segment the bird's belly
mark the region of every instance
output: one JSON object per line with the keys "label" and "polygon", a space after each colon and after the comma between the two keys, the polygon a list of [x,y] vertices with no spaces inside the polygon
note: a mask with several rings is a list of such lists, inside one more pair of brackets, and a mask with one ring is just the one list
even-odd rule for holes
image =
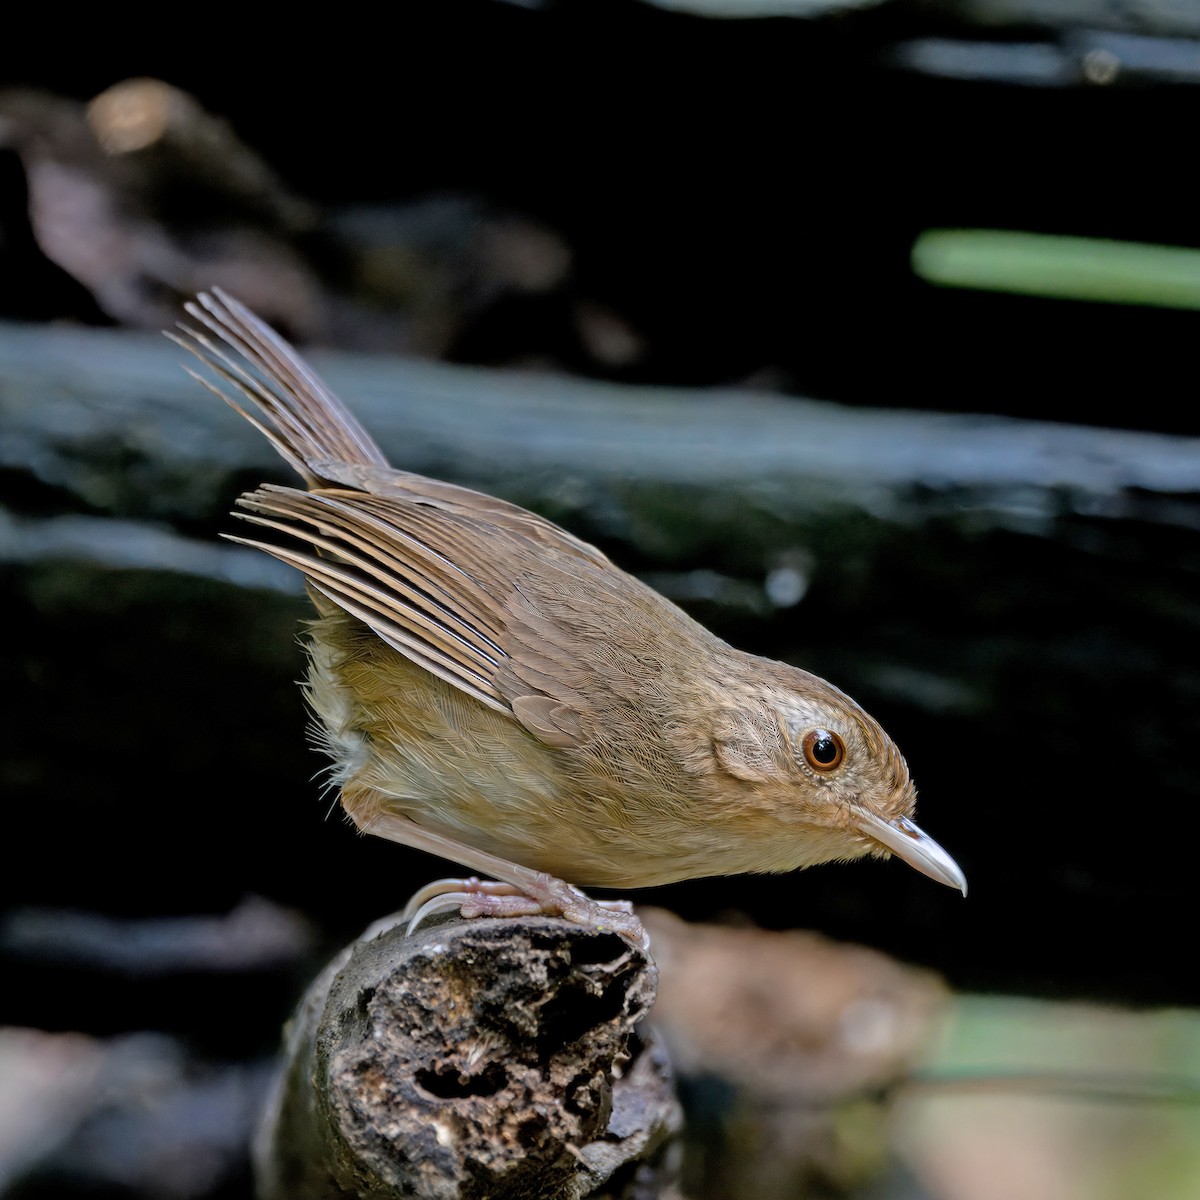
{"label": "bird's belly", "polygon": [[369,829],[372,815],[387,810],[450,838],[581,886],[625,888],[645,887],[705,876],[793,869],[808,857],[773,827],[731,829],[731,807],[692,790],[684,779],[669,796],[648,789],[644,781],[570,750],[545,745],[510,717],[484,705],[372,640],[389,658],[386,690],[379,688],[379,661],[357,661],[329,639],[311,646],[307,696],[318,722],[320,747],[334,759],[333,780],[341,785],[344,804],[360,828]]}
{"label": "bird's belly", "polygon": [[564,782],[561,766],[550,757],[555,754],[518,730],[525,744],[515,751],[507,729],[501,737],[472,737],[469,752],[458,743],[411,736],[376,755],[354,778],[352,789],[368,786],[380,806],[463,843],[582,886],[639,887],[683,877],[669,858],[664,861],[661,841],[637,836],[636,800]]}
{"label": "bird's belly", "polygon": [[375,642],[379,652],[389,656],[386,691],[378,687],[379,662],[360,659],[327,625],[325,638],[311,643],[306,695],[315,716],[318,746],[333,759],[332,780],[341,786],[344,803],[360,828],[369,828],[373,812],[389,811],[476,848],[574,882],[629,887],[648,870],[623,830],[621,798],[595,795],[574,785],[561,752],[538,741],[512,718],[487,707]]}
{"label": "bird's belly", "polygon": [[786,851],[776,830],[763,837],[731,831],[727,821],[715,820],[702,801],[679,795],[668,808],[638,792],[599,783],[574,781],[562,771],[559,753],[532,740],[516,754],[508,732],[494,739],[474,737],[469,754],[456,742],[446,743],[417,736],[391,746],[385,755],[377,755],[356,775],[351,789],[369,788],[370,802],[453,839],[584,887],[641,888],[706,876],[787,870],[805,863],[806,854]]}

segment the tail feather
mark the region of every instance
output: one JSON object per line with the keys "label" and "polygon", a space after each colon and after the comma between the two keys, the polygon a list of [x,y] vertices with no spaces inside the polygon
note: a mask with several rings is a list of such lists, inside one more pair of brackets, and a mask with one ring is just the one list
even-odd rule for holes
{"label": "tail feather", "polygon": [[184,306],[186,311],[209,333],[180,322],[181,335],[166,335],[197,358],[265,416],[265,422],[243,407],[234,397],[195,372],[188,372],[254,424],[312,488],[323,480],[319,464],[333,462],[387,467],[387,461],[377,444],[323,382],[280,336],[231,296],[216,288]]}

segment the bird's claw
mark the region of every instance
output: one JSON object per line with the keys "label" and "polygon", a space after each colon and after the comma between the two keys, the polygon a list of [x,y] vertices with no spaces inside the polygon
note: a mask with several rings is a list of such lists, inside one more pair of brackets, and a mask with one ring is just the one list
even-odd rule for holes
{"label": "bird's claw", "polygon": [[631,903],[623,900],[596,901],[575,887],[551,876],[538,874],[526,890],[511,884],[472,877],[437,880],[423,887],[410,899],[401,916],[410,935],[428,918],[439,913],[458,911],[464,918],[487,917],[512,917],[542,915],[559,916],[583,927],[619,936],[631,946],[645,953],[649,952],[649,938]]}

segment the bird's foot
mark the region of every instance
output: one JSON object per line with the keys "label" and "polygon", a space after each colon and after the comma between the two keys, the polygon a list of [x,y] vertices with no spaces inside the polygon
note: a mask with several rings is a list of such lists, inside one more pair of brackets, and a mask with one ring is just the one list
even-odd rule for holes
{"label": "bird's foot", "polygon": [[438,913],[457,911],[465,918],[486,917],[512,917],[542,915],[560,916],[574,923],[604,933],[614,933],[636,949],[647,953],[650,939],[629,901],[596,901],[562,880],[543,873],[531,874],[528,886],[519,888],[512,884],[475,878],[453,878],[436,881],[425,886],[411,898],[402,915],[411,934],[426,918]]}

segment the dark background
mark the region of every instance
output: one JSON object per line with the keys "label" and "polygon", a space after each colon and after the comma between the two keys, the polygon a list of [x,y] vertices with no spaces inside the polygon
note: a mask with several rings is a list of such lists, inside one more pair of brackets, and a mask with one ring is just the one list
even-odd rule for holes
{"label": "dark background", "polygon": [[[1081,64],[1090,50],[1160,32],[1196,35],[1186,12],[1084,4],[1062,28],[1034,24],[1022,4],[883,3],[809,20],[711,20],[635,2],[398,5],[381,30],[362,20],[239,36],[222,22],[191,22],[177,36],[108,38],[86,60],[63,55],[50,40],[31,39],[7,66],[10,80],[85,100],[125,78],[149,75],[188,91],[262,155],[295,192],[332,211],[365,204],[391,208],[436,194],[467,194],[546,223],[565,237],[574,257],[573,289],[622,313],[648,344],[637,378],[687,384],[739,381],[769,369],[780,387],[854,402],[993,412],[1137,428],[1197,431],[1191,392],[1191,314],[937,290],[914,279],[908,255],[917,233],[935,227],[1000,228],[1195,246],[1196,220],[1187,170],[1195,76],[1125,66],[1110,86],[1090,86]],[[465,329],[451,353],[483,362],[544,353],[575,368],[586,367],[557,313],[530,303],[499,306]],[[1024,86],[1016,58],[1011,76],[965,80],[907,68],[914,48],[937,40],[1052,56],[1059,64],[1049,86]],[[167,197],[172,218],[193,234],[204,220],[196,192]],[[38,301],[8,282],[5,307],[30,310]],[[1180,36],[1161,42],[1176,59],[1195,52]]]}
{"label": "dark background", "polygon": [[[913,276],[908,253],[922,229],[991,227],[1197,246],[1193,153],[1199,78],[1129,70],[1107,86],[1088,83],[1079,47],[1116,29],[1186,47],[1187,27],[1141,25],[1112,5],[1059,29],[1018,20],[981,28],[954,5],[884,4],[808,20],[710,20],[635,3],[455,3],[392,6],[382,28],[355,21],[257,33],[189,15],[151,39],[107,35],[84,60],[34,39],[3,82],[79,102],[130,76],[155,76],[190,94],[267,162],[308,215],[294,224],[257,216],[259,231],[305,263],[306,322],[268,311],[299,342],[636,382],[754,387],[866,406],[978,412],[1183,435],[1196,434],[1196,313],[938,290]],[[1132,504],[1128,520],[1065,515],[1053,538],[947,519],[916,530],[868,528],[857,546],[814,540],[822,567],[801,605],[765,617],[703,601],[688,607],[739,646],[793,660],[835,679],[877,715],[904,749],[922,792],[919,819],[963,864],[973,889],[966,901],[894,863],[826,867],[784,878],[697,881],[638,897],[699,919],[739,913],[770,927],[808,926],[935,967],[959,988],[1168,1005],[1197,1002],[1194,956],[1160,937],[1194,910],[1195,703],[1200,689],[1197,492],[1163,521]],[[319,947],[291,973],[250,972],[240,995],[263,1013],[236,1036],[268,1048],[304,974],[326,951],[392,909],[443,864],[353,834],[319,797],[298,689],[300,600],[238,595],[226,585],[58,563],[22,567],[7,594],[9,721],[6,911],[87,910],[125,920],[227,911],[252,892],[306,914]],[[41,141],[8,125],[1,149],[0,310],[11,319],[150,328],[192,289],[163,278],[133,280],[136,302],[114,311],[78,274],[46,254],[26,213]],[[442,283],[434,337],[418,287],[371,292],[350,214],[368,209],[393,231],[432,197],[465,197],[481,226],[518,219],[569,249],[570,269],[546,289],[523,289],[470,262],[471,238],[451,221],[421,242],[417,259]],[[89,977],[91,1032],[153,1027],[164,1010],[228,1052],[211,1014],[233,985],[184,972],[131,983],[98,965]],[[908,66],[906,46],[932,38],[1045,50],[1062,68],[1038,86],[1000,73],[973,81]],[[78,1028],[78,997],[54,986],[79,966],[44,948],[9,950],[27,985],[6,991],[0,1021]],[[131,200],[200,262],[223,210],[177,182]],[[760,580],[727,546],[690,547],[662,563],[582,527],[631,570],[714,568]],[[3,475],[12,511],[33,516],[68,507],[33,471]],[[952,682],[971,699],[939,705],[884,685],[885,665]],[[596,353],[579,316],[598,311],[633,336],[634,353]],[[182,532],[208,539],[229,525],[217,510]]]}

